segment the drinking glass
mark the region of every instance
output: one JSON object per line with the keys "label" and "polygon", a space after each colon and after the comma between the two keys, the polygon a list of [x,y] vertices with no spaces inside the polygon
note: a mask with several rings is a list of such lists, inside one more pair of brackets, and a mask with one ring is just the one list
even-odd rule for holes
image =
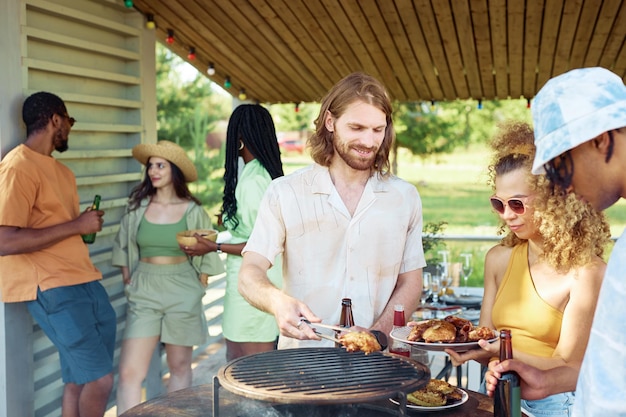
{"label": "drinking glass", "polygon": [[471,275],[473,270],[472,257],[472,253],[463,253],[460,255],[462,259],[461,264],[461,271],[464,282],[464,289],[463,296],[469,296],[469,292],[467,284],[469,276]]}
{"label": "drinking glass", "polygon": [[431,278],[431,273],[427,272],[423,272],[423,286],[420,299],[422,307],[426,304],[426,300],[430,297],[431,293],[431,287],[430,289],[431,282],[432,276]]}
{"label": "drinking glass", "polygon": [[432,295],[432,301],[431,305],[434,307],[441,307],[442,305],[439,301],[439,293],[441,289],[441,276],[440,274],[436,274],[431,276],[430,284],[430,288]]}
{"label": "drinking glass", "polygon": [[[447,263],[443,263],[441,266],[441,272],[440,277],[441,283],[441,288],[443,296],[447,296],[447,290],[452,284],[453,279],[452,276],[452,271],[451,264]],[[445,300],[444,302],[443,304],[445,304]]]}

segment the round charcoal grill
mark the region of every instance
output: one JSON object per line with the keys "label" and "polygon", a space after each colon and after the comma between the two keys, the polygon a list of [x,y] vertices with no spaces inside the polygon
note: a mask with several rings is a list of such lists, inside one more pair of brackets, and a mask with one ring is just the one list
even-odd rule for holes
{"label": "round charcoal grill", "polygon": [[[270,351],[242,357],[228,363],[219,370],[216,378],[219,384],[231,392],[248,398],[285,404],[350,404],[381,400],[416,390],[426,385],[430,378],[430,371],[425,365],[407,358],[387,353],[376,352],[367,355],[362,352],[348,352],[344,349],[334,348],[300,348]],[[214,386],[215,396],[219,387]]]}

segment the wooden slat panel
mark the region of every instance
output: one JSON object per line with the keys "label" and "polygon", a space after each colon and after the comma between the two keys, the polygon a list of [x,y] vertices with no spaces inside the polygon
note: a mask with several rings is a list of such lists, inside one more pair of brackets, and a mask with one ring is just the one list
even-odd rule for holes
{"label": "wooden slat panel", "polygon": [[555,53],[553,57],[554,61],[553,65],[552,74],[554,76],[561,74],[567,71],[570,67],[569,59],[573,45],[574,38],[580,15],[580,0],[565,0],[561,18],[561,24],[556,47]]}
{"label": "wooden slat panel", "polygon": [[30,38],[39,39],[51,43],[62,45],[73,48],[80,49],[104,55],[108,55],[120,58],[137,61],[140,57],[139,52],[127,50],[122,48],[112,47],[98,43],[77,39],[75,37],[56,34],[52,32],[30,27],[32,28],[25,28],[24,33]]}
{"label": "wooden slat panel", "polygon": [[399,60],[397,68],[401,67],[406,71],[402,71],[403,75],[406,72],[406,78],[401,77],[402,81],[405,85],[406,96],[405,101],[412,97],[429,97],[424,86],[420,68],[416,60],[407,35],[406,28],[402,23],[400,11],[391,1],[378,3],[392,42],[395,46]]}
{"label": "wooden slat panel", "polygon": [[[361,69],[365,72],[383,81],[379,70],[373,58],[368,52],[365,46],[360,38],[357,30],[351,21],[345,10],[341,7],[337,7],[336,0],[320,0],[328,12],[327,19],[335,24],[338,31],[337,37],[342,37],[345,41],[349,48],[349,54],[352,54],[359,60]],[[330,83],[329,88],[334,83]]]}
{"label": "wooden slat panel", "polygon": [[60,64],[42,60],[28,58],[24,58],[24,65],[31,69],[37,69],[48,72],[53,72],[71,76],[75,76],[81,78],[89,78],[101,80],[112,81],[122,84],[134,85],[138,85],[141,81],[140,77],[91,69],[87,68],[82,68],[71,65]]}
{"label": "wooden slat panel", "polygon": [[476,45],[477,71],[479,71],[482,89],[480,98],[496,96],[494,73],[494,66],[491,33],[489,19],[490,18],[488,9],[487,0],[475,0],[470,3],[474,37]]}
{"label": "wooden slat panel", "polygon": [[610,34],[622,2],[621,0],[604,0],[597,20],[596,25],[584,62],[584,67],[598,66],[601,58],[607,45]]}
{"label": "wooden slat panel", "polygon": [[539,58],[537,79],[536,84],[541,87],[552,75],[552,66],[554,59],[558,33],[561,22],[560,17],[562,13],[562,0],[547,0],[544,11],[544,17],[542,27]]}
{"label": "wooden slat panel", "polygon": [[[249,98],[267,102],[318,101],[339,78],[353,71],[364,71],[381,80],[395,98],[402,100],[450,100],[470,97],[487,99],[525,96],[530,98],[547,79],[574,67],[597,65],[613,68],[621,58],[624,31],[617,22],[624,6],[620,0],[593,1],[589,0],[387,0],[234,0],[226,2],[217,0],[137,0],[134,5],[141,11],[155,13],[158,38],[164,40],[167,27],[175,28],[177,41],[168,47],[184,58],[189,45],[195,45],[198,59],[190,63],[204,73],[209,62],[215,62],[217,74],[210,78],[221,84],[228,74],[233,85],[229,92],[236,96],[240,87],[246,88]],[[46,4],[44,0],[31,1]]]}
{"label": "wooden slat panel", "polygon": [[[362,61],[343,34],[342,28],[337,27],[334,20],[330,16],[322,1],[309,1],[302,3],[308,10],[315,22],[316,26],[309,29],[311,33],[318,32],[314,37],[325,56],[322,59],[335,62],[337,69],[341,76],[344,76],[351,72],[358,71],[370,72],[368,67],[373,67],[373,63],[370,61],[369,66]],[[325,91],[331,88],[335,81],[331,79],[326,82],[324,86]],[[343,13],[343,10],[337,8],[336,13]],[[333,9],[331,16],[336,12]],[[314,23],[307,23],[308,26]],[[299,14],[299,12],[293,12]]]}
{"label": "wooden slat panel", "polygon": [[393,98],[403,100],[406,95],[398,79],[396,72],[388,60],[381,46],[374,30],[370,25],[364,12],[361,7],[361,2],[356,0],[344,0],[341,4],[349,20],[346,24],[353,24],[357,29],[358,35],[379,71],[381,75],[378,79],[384,82],[386,87]]}
{"label": "wooden slat panel", "polygon": [[602,56],[600,60],[600,65],[614,71],[623,77],[626,69],[624,66],[626,59],[626,45],[624,41],[626,38],[626,4],[622,3],[619,11],[616,17],[615,22],[612,28],[609,40]]}
{"label": "wooden slat panel", "polygon": [[[223,57],[223,62],[216,68],[225,76],[230,76],[232,85],[231,93],[237,95],[238,89],[244,87],[252,99],[255,95],[268,97],[272,101],[277,99],[275,92],[279,85],[289,94],[293,94],[282,71],[273,59],[278,59],[276,55],[272,56],[273,49],[264,52],[256,48],[250,52],[247,48],[247,41],[242,45],[232,33],[241,30],[231,20],[215,19],[214,15],[224,16],[218,5],[207,2],[206,6],[200,7],[193,1],[186,2],[184,7],[179,7],[163,0],[151,3],[166,20],[169,28],[180,28],[175,31],[175,41],[174,45],[181,49],[185,57],[187,53],[187,48],[191,45],[210,45],[209,56],[218,56]],[[274,76],[269,72],[277,70],[283,74],[283,84],[279,84],[278,77]],[[274,65],[268,68],[268,58]],[[247,33],[251,35],[257,35],[255,30]],[[256,82],[252,82],[253,77],[257,78]],[[204,10],[211,10],[210,14]],[[222,27],[228,23],[229,27]]]}
{"label": "wooden slat panel", "polygon": [[[465,32],[467,36],[473,38],[469,14],[469,10],[465,7],[463,15],[453,17],[450,5],[447,1],[438,1],[436,0],[431,2],[437,23],[451,78],[455,98],[467,98],[471,92],[468,84],[475,86],[473,90],[478,90],[479,95],[481,91],[477,68],[474,65],[476,57],[474,50],[474,45],[471,45],[471,50],[467,58],[468,64],[475,68],[468,68],[462,60],[467,57],[462,55],[459,46],[459,42],[463,42],[457,35],[457,24],[461,26],[459,29],[459,34]],[[468,5],[464,2],[453,2],[453,4],[462,5]],[[457,23],[455,17],[459,20]]]}
{"label": "wooden slat panel", "polygon": [[[467,83],[468,93],[465,95],[459,95],[459,98],[466,99],[472,97],[482,99],[484,95],[482,85],[481,78],[478,66],[477,34],[473,25],[469,2],[459,2],[451,1],[452,10],[453,26],[455,31],[459,48],[461,52],[463,67]],[[476,30],[488,34],[488,24],[484,24],[483,27],[477,27]],[[489,57],[489,61],[491,61],[491,54],[490,45],[487,46]],[[477,4],[481,0],[475,0]]]}
{"label": "wooden slat panel", "polygon": [[[311,74],[318,82],[317,88],[321,88],[319,81],[325,79],[338,80],[351,72],[343,57],[335,49],[327,35],[313,16],[309,11],[307,2],[285,1],[275,0],[277,15],[283,22],[285,28],[291,28],[294,40],[298,40],[299,44],[295,42],[290,48],[294,54],[300,57],[302,64],[310,69]],[[334,59],[330,60],[326,58],[334,53]],[[320,4],[316,2],[308,2],[313,3],[319,8]],[[337,32],[335,27],[331,33]]]}
{"label": "wooden slat panel", "polygon": [[508,21],[507,25],[508,53],[509,81],[510,89],[509,96],[513,98],[519,98],[523,93],[523,86],[524,54],[524,44],[525,20],[524,1],[507,1],[507,11]]}
{"label": "wooden slat panel", "polygon": [[[413,100],[439,100],[443,99],[443,94],[439,80],[434,69],[434,64],[430,56],[428,48],[425,41],[420,24],[417,18],[417,12],[413,9],[413,4],[411,0],[396,0],[397,9],[401,19],[414,55],[416,57],[419,73],[415,74],[415,80],[420,96]],[[420,82],[424,84],[422,89],[419,86]]]}
{"label": "wooden slat panel", "polygon": [[570,59],[570,68],[578,68],[583,66],[588,49],[591,43],[591,39],[596,28],[596,23],[601,4],[601,2],[589,1],[585,1],[583,6],[576,32],[574,45]]}
{"label": "wooden slat panel", "polygon": [[508,71],[507,36],[506,0],[489,0],[488,4],[490,21],[489,29],[491,42],[493,53],[493,64],[495,72],[495,96],[500,99],[508,98],[509,94]]}
{"label": "wooden slat panel", "polygon": [[540,41],[541,25],[539,24],[542,20],[543,1],[537,1],[529,0],[527,3],[526,15],[524,51],[523,52],[524,57],[523,64],[523,95],[526,97],[532,97],[537,90],[536,83],[536,77],[538,62],[538,57]]}
{"label": "wooden slat panel", "polygon": [[51,15],[61,16],[74,21],[80,21],[85,23],[91,27],[97,27],[105,29],[110,32],[114,32],[126,36],[140,36],[141,30],[124,23],[120,23],[111,19],[94,15],[93,13],[81,11],[65,5],[61,5],[57,2],[41,0],[25,0],[28,10],[39,10],[44,11]]}
{"label": "wooden slat panel", "polygon": [[[287,75],[289,78],[288,83],[299,84],[308,96],[315,96],[323,88],[318,79],[326,79],[324,70],[320,64],[320,59],[311,55],[311,50],[318,50],[304,31],[299,31],[299,25],[297,20],[289,10],[283,7],[284,11],[278,14],[274,8],[264,6],[265,1],[257,1],[255,7],[261,17],[268,21],[267,25],[257,22],[256,27],[279,52],[279,56],[275,57],[268,56],[278,65],[285,66],[284,71],[292,71]],[[238,6],[243,12],[249,9],[242,2]],[[329,70],[330,66],[325,61],[321,60],[326,65],[324,69]],[[297,101],[297,94],[292,97],[290,101]],[[326,76],[334,76],[333,71]],[[296,35],[296,31],[300,32],[300,36]],[[294,87],[289,90],[298,90]],[[285,61],[282,65],[278,63]],[[300,82],[295,83],[296,79]]]}
{"label": "wooden slat panel", "polygon": [[441,47],[442,41],[440,34],[439,29],[432,6],[432,1],[439,1],[437,0],[415,0],[415,4],[417,15],[419,20],[432,58],[435,65],[434,70],[438,76],[444,93],[444,99],[452,100],[457,97],[456,91],[445,53],[444,48]]}

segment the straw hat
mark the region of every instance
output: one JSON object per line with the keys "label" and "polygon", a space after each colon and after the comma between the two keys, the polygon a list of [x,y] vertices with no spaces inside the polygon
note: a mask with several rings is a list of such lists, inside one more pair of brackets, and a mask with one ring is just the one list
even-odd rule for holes
{"label": "straw hat", "polygon": [[189,158],[183,148],[172,142],[166,140],[162,140],[154,144],[140,144],[135,146],[132,150],[132,154],[134,158],[144,165],[146,165],[149,158],[154,156],[163,158],[177,166],[182,172],[186,182],[194,182],[197,178],[197,172],[193,163]]}
{"label": "straw hat", "polygon": [[532,170],[533,174],[544,174],[543,165],[559,155],[605,132],[626,126],[626,86],[619,76],[604,68],[597,67],[571,70],[548,81],[537,94],[532,107],[536,152]]}

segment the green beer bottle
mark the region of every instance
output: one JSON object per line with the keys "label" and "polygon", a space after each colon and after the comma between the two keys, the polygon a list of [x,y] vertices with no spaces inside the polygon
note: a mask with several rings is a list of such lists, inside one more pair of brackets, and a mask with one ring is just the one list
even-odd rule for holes
{"label": "green beer bottle", "polygon": [[[95,231],[94,233],[86,234],[87,235],[82,235],[82,240],[86,243],[91,244],[95,242],[96,235]],[[101,197],[100,195],[95,195],[95,197],[91,207],[93,211],[94,210],[98,210],[100,205]]]}

